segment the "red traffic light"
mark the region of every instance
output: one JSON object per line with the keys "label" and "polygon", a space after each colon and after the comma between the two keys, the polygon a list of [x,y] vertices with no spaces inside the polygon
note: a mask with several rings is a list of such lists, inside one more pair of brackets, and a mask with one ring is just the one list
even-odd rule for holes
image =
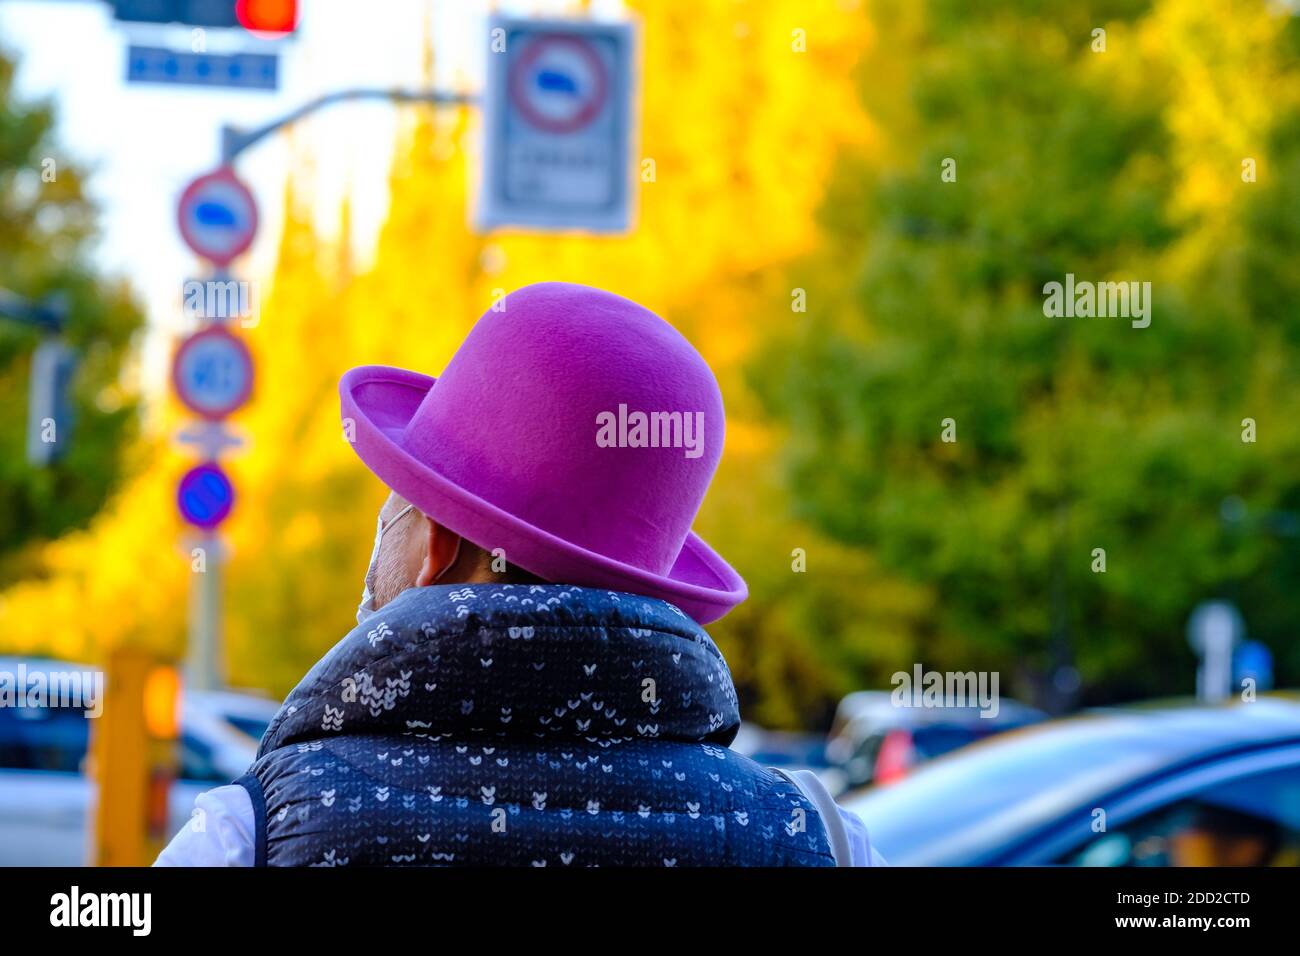
{"label": "red traffic light", "polygon": [[293,32],[297,25],[298,7],[297,0],[236,0],[235,13],[239,24],[249,31],[257,33],[284,34]]}

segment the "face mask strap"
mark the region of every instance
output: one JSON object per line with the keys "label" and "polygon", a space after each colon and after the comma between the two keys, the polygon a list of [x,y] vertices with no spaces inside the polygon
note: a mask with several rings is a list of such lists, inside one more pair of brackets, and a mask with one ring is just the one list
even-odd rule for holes
{"label": "face mask strap", "polygon": [[[395,525],[397,521],[409,511],[414,509],[414,505],[409,504],[392,518],[386,525],[382,525],[376,540],[374,560],[377,563],[383,533]],[[447,564],[436,575],[432,583],[436,584],[458,561],[460,554],[463,538],[458,537],[453,555]]]}
{"label": "face mask strap", "polygon": [[382,516],[379,520],[379,527],[377,531],[376,544],[377,549],[382,541],[383,535],[394,526],[407,513],[415,508],[415,504],[409,504],[402,509],[389,521],[385,524],[382,520]]}

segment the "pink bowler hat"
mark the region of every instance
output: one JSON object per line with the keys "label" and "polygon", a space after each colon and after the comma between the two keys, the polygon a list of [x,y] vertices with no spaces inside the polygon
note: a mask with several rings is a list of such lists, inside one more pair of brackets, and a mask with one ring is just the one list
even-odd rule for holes
{"label": "pink bowler hat", "polygon": [[541,283],[514,291],[480,318],[439,379],[382,365],[350,369],[340,381],[342,415],[359,457],[386,485],[444,526],[486,550],[503,549],[505,560],[549,581],[625,591],[668,600],[703,625],[718,619],[748,596],[744,580],[690,528],[722,453],[725,414],[718,384],[704,359],[671,325],[643,307],[609,292],[574,284]]}

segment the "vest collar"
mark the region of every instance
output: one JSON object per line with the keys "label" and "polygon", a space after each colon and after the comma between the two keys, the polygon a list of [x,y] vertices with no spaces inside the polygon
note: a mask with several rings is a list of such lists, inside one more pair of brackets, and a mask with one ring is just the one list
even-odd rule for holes
{"label": "vest collar", "polygon": [[727,665],[707,633],[679,609],[660,600],[631,594],[561,585],[489,585],[440,585],[409,590],[352,631],[318,662],[288,697],[263,738],[258,756],[283,746],[343,734],[410,734],[429,738],[482,736],[545,739],[656,738],[729,744],[740,726],[736,693]]}

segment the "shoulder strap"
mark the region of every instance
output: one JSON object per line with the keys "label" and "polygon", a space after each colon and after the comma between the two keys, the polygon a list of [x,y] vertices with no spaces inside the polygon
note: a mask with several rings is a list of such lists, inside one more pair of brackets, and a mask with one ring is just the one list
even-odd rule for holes
{"label": "shoulder strap", "polygon": [[796,787],[812,802],[817,809],[827,836],[837,867],[852,867],[851,848],[847,830],[837,804],[816,774],[809,770],[786,771],[776,767],[767,768],[779,775]]}
{"label": "shoulder strap", "polygon": [[253,824],[255,844],[254,851],[254,867],[267,867],[266,857],[267,821],[266,800],[260,781],[250,767],[250,771],[233,782],[247,790],[253,809],[254,817]]}

